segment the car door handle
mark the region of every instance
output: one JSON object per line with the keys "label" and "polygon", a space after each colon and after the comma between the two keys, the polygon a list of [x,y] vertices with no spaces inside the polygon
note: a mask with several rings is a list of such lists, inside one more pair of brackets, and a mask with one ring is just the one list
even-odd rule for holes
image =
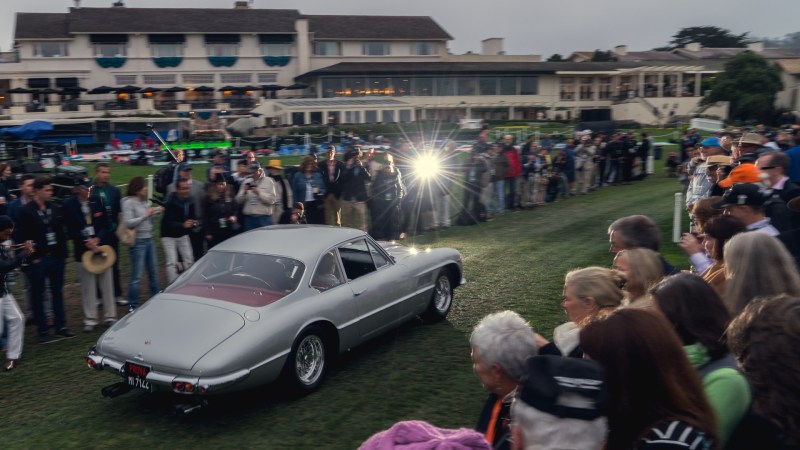
{"label": "car door handle", "polygon": [[366,292],[367,289],[364,289],[360,291],[354,293],[354,296],[359,296]]}

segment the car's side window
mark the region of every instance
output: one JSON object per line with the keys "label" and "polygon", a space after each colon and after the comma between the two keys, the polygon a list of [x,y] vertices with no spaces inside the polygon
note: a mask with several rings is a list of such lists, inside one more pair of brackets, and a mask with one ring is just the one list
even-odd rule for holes
{"label": "car's side window", "polygon": [[347,278],[351,280],[355,279],[375,271],[376,267],[369,248],[365,239],[358,240],[349,242],[340,246],[338,249],[344,268]]}
{"label": "car's side window", "polygon": [[343,283],[342,275],[340,270],[335,251],[331,250],[322,257],[316,269],[311,282],[311,286],[321,291],[330,289]]}
{"label": "car's side window", "polygon": [[380,268],[390,263],[387,258],[386,258],[379,248],[376,247],[374,243],[368,241],[367,243],[374,262],[377,268]]}

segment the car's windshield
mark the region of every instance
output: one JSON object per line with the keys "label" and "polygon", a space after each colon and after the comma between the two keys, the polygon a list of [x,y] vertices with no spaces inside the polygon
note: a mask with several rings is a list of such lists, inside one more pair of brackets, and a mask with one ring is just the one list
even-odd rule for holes
{"label": "car's windshield", "polygon": [[297,288],[304,272],[305,266],[299,261],[289,258],[269,255],[215,251],[210,251],[199,262],[167,288],[165,292],[222,300],[250,306],[264,306],[288,295]]}

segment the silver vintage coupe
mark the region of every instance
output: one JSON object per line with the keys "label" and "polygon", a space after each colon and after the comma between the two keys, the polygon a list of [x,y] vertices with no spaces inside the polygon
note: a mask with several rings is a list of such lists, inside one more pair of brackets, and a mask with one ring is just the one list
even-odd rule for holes
{"label": "silver vintage coupe", "polygon": [[201,397],[246,389],[284,377],[290,385],[301,392],[314,390],[323,380],[330,358],[417,316],[429,321],[442,320],[451,308],[454,287],[464,283],[460,252],[447,248],[419,250],[388,242],[377,242],[364,232],[355,229],[303,225],[271,226],[243,233],[216,246],[170,286],[107,330],[85,357],[92,369],[112,371],[123,380],[102,390],[110,398],[135,388],[153,391],[168,391]]}

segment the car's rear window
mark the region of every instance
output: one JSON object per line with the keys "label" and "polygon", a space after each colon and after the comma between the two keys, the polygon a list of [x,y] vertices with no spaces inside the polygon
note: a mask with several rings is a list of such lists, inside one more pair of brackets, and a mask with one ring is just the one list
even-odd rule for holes
{"label": "car's rear window", "polygon": [[198,296],[241,304],[255,307],[267,305],[293,292],[298,287],[306,266],[294,259],[269,255],[215,251],[211,251],[165,290],[170,293]]}

